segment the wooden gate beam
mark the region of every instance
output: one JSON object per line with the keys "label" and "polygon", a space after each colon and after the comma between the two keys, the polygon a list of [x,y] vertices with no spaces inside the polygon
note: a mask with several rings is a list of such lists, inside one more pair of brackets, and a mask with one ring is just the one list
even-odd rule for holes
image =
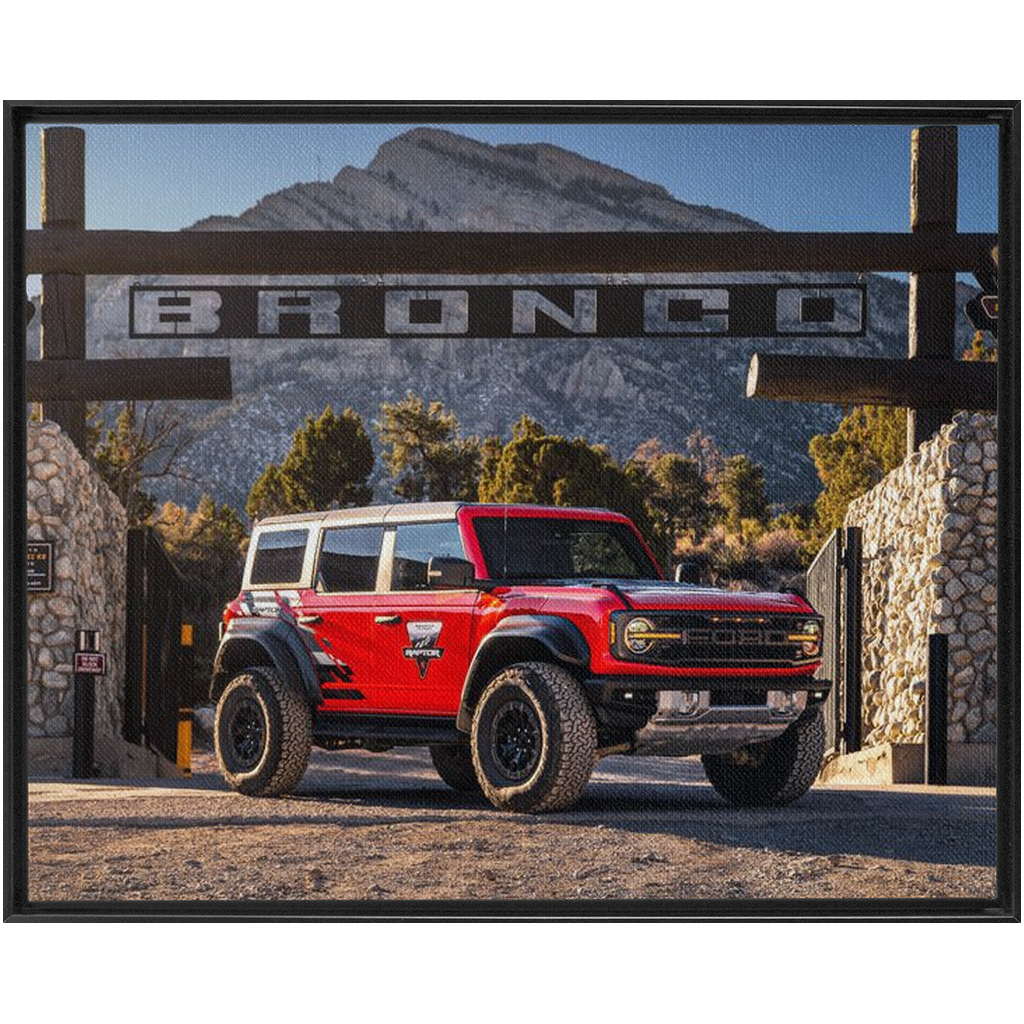
{"label": "wooden gate beam", "polygon": [[998,367],[996,363],[956,361],[945,359],[926,359],[840,358],[821,356],[754,354],[749,365],[746,389],[747,397],[844,405],[875,405],[944,410],[948,408],[987,411],[996,411]]}
{"label": "wooden gate beam", "polygon": [[[958,192],[958,130],[956,126],[929,126],[913,130],[911,137],[911,232],[916,237],[927,241],[956,229]],[[911,366],[923,359],[954,359],[957,310],[955,268],[928,271],[916,267],[909,280],[908,333],[908,358]],[[935,403],[927,410],[915,404],[907,411],[907,451],[912,452],[952,419],[954,394],[951,390],[945,403]]]}
{"label": "wooden gate beam", "polygon": [[766,231],[710,233],[650,232],[611,232],[205,231],[165,232],[51,230],[26,232],[26,273],[197,275],[488,274],[527,273],[671,273],[743,271],[794,272],[971,271],[987,263],[996,235],[947,231],[919,235],[900,233],[786,233]]}
{"label": "wooden gate beam", "polygon": [[27,400],[47,403],[76,400],[82,403],[89,401],[150,400],[226,400],[232,397],[230,359],[226,357],[175,357],[135,359],[30,361],[26,363],[26,382]]}

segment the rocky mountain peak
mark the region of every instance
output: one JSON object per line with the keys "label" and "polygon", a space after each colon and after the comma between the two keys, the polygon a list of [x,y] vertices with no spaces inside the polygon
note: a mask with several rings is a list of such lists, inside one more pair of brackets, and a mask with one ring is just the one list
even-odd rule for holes
{"label": "rocky mountain peak", "polygon": [[440,129],[418,128],[409,131],[384,144],[368,167],[369,172],[383,176],[407,164],[409,151],[415,154],[411,159],[422,168],[432,160],[467,165],[490,173],[495,179],[541,186],[556,192],[582,185],[594,191],[628,191],[640,196],[672,201],[672,197],[663,186],[644,181],[625,172],[549,143],[507,144],[492,146]]}

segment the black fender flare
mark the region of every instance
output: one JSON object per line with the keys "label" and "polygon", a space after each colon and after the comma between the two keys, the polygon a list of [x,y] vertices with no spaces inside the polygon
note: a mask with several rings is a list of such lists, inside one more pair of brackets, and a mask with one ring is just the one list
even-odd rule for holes
{"label": "black fender flare", "polygon": [[476,651],[469,667],[462,691],[456,723],[458,729],[466,733],[470,732],[474,704],[487,682],[502,666],[523,660],[549,660],[579,674],[585,674],[590,662],[590,652],[587,642],[579,628],[569,620],[554,615],[522,614],[507,616],[486,636]]}
{"label": "black fender flare", "polygon": [[235,618],[230,622],[218,648],[214,663],[209,698],[215,702],[226,684],[237,672],[248,666],[259,664],[272,666],[286,686],[302,695],[314,706],[320,701],[319,681],[309,651],[296,629],[280,618],[252,618]]}

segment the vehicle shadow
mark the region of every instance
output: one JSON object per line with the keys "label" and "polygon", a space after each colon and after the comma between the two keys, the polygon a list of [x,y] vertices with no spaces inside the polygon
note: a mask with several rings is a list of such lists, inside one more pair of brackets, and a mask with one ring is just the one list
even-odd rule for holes
{"label": "vehicle shadow", "polygon": [[[309,772],[291,798],[309,808],[319,803],[379,808],[388,817],[409,812],[435,814],[456,820],[495,818],[527,828],[541,821],[573,828],[611,828],[643,835],[663,835],[713,844],[826,856],[851,855],[954,865],[995,866],[997,853],[996,796],[989,790],[949,793],[850,787],[815,788],[790,806],[775,808],[735,808],[725,803],[708,784],[697,759],[674,760],[610,758],[601,762],[580,802],[570,811],[535,816],[495,810],[482,796],[452,791],[436,776],[425,751],[410,749],[377,756],[354,751],[315,756]],[[228,789],[218,775],[193,776],[193,786]]]}
{"label": "vehicle shadow", "polygon": [[458,818],[494,815],[527,828],[541,821],[573,828],[609,828],[645,835],[661,835],[713,844],[826,856],[852,855],[933,863],[995,867],[997,846],[996,799],[990,792],[945,794],[882,790],[814,789],[792,805],[778,808],[735,808],[725,803],[707,783],[686,782],[675,785],[594,780],[573,810],[536,816],[495,810],[480,796],[457,793],[432,780],[369,780],[352,784],[340,772],[337,779],[305,780],[295,797],[309,802],[352,803],[377,806],[383,811],[429,810]]}
{"label": "vehicle shadow", "polygon": [[947,794],[885,790],[813,789],[793,804],[778,808],[735,808],[725,803],[708,785],[682,785],[676,789],[595,781],[573,812],[578,824],[601,822],[607,826],[645,834],[665,834],[703,842],[760,849],[775,849],[823,856],[852,855],[933,863],[995,867],[997,850],[996,799],[991,793]]}

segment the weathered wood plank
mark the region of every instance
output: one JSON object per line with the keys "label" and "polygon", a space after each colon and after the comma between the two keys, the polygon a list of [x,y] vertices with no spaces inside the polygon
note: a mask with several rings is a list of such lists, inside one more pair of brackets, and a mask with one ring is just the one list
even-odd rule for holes
{"label": "weathered wood plank", "polygon": [[26,363],[26,382],[27,400],[47,402],[74,399],[81,401],[152,400],[219,400],[232,398],[230,359],[226,357],[178,357],[174,358],[30,361]]}
{"label": "weathered wood plank", "polygon": [[[913,130],[911,137],[911,232],[916,237],[931,240],[957,229],[958,138],[956,126],[929,126]],[[908,355],[910,359],[953,359],[955,354],[955,336],[957,312],[954,267],[939,271],[912,273],[909,282],[908,333]],[[947,405],[928,409],[912,409],[908,415],[907,434],[908,451],[912,451],[935,434],[952,417],[953,406]]]}
{"label": "weathered wood plank", "polygon": [[843,358],[781,354],[754,354],[749,364],[746,389],[747,397],[854,405],[866,404],[925,409],[962,409],[980,411],[995,411],[997,399],[997,364],[921,358],[910,360],[871,358]]}
{"label": "weathered wood plank", "polygon": [[41,222],[46,229],[83,229],[85,221],[85,133],[82,128],[58,127],[44,130],[41,137]]}
{"label": "weathered wood plank", "polygon": [[981,234],[821,233],[737,232],[723,233],[625,232],[556,232],[552,233],[303,231],[201,232],[77,231],[26,231],[26,269],[28,273],[72,272],[89,274],[254,275],[582,273],[661,273],[752,271],[778,272],[969,271],[985,262],[997,236]]}
{"label": "weathered wood plank", "polygon": [[[41,219],[43,235],[56,231],[85,229],[85,132],[79,128],[60,127],[43,130],[41,142]],[[86,352],[86,324],[85,279],[81,274],[47,273],[42,277],[41,355],[44,360],[84,359]],[[42,414],[58,424],[81,451],[86,444],[85,403],[73,392],[66,401],[49,400]]]}

